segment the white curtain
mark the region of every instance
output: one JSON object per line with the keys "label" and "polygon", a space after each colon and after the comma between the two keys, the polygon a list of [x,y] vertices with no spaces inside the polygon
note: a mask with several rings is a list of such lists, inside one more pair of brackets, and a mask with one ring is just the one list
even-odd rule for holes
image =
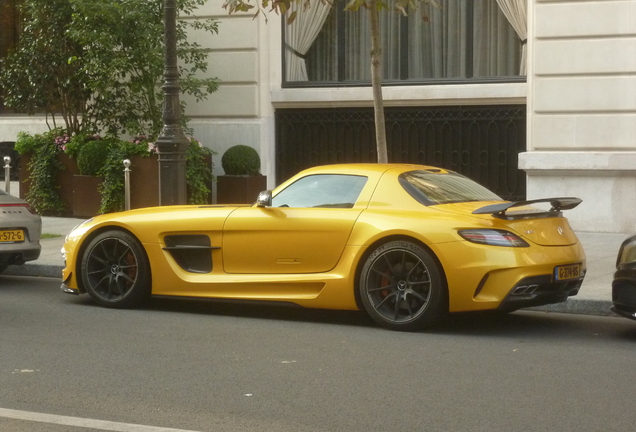
{"label": "white curtain", "polygon": [[520,70],[520,75],[527,76],[527,65],[526,61],[527,55],[526,43],[527,39],[527,0],[497,0],[498,5],[516,32],[522,42],[522,48]]}
{"label": "white curtain", "polygon": [[433,8],[426,9],[428,20],[422,20],[421,13],[409,14],[409,77],[424,78],[458,78],[463,76],[466,68],[465,62],[466,58],[466,10],[468,6],[465,1],[443,1],[441,9]]}
{"label": "white curtain", "polygon": [[[406,19],[390,10],[380,14],[383,52],[383,80],[462,79],[467,78],[467,73],[472,72],[471,77],[502,77],[517,76],[521,57],[525,73],[525,55],[519,42],[518,32],[495,0],[440,0],[441,8],[423,5],[421,10],[410,13]],[[307,67],[311,79],[317,81],[370,81],[370,35],[368,15],[365,9],[355,12],[345,12],[341,22],[336,15],[342,11],[335,7],[323,26],[323,20],[316,29],[321,34],[307,45]],[[342,46],[338,45],[338,30],[343,40]],[[294,57],[291,52],[287,52],[287,58]],[[403,27],[408,19],[407,32]],[[472,24],[466,21],[472,15]],[[473,63],[470,71],[468,62]],[[338,23],[345,25],[338,29]],[[473,56],[468,58],[469,51]]]}
{"label": "white curtain", "polygon": [[519,60],[521,56],[521,49],[516,32],[496,2],[491,0],[475,0],[473,32],[473,77],[490,77],[513,76],[519,74]]}
{"label": "white curtain", "polygon": [[[345,55],[347,59],[345,66],[345,81],[371,80],[371,36],[369,15],[367,9],[361,8],[356,12],[345,12]],[[399,57],[400,51],[399,14],[384,11],[379,14],[383,61],[383,79],[399,79]]]}
{"label": "white curtain", "polygon": [[317,0],[313,0],[308,8],[304,8],[302,4],[292,4],[292,11],[297,10],[297,16],[293,23],[287,26],[286,33],[286,81],[307,81],[308,79],[306,64],[304,57],[320,32],[328,15],[331,8],[331,3]]}

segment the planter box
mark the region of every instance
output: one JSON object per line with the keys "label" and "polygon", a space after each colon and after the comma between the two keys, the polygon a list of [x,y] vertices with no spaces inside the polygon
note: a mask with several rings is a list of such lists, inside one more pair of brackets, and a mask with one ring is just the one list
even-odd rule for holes
{"label": "planter box", "polygon": [[[152,155],[148,157],[136,156],[131,157],[131,169],[130,177],[131,189],[131,209],[155,206],[159,206],[159,167],[157,155]],[[212,157],[210,154],[206,163],[212,171]],[[212,202],[211,195],[208,199],[208,204]],[[208,185],[211,191],[212,185]],[[186,194],[189,196],[189,189]]]}
{"label": "planter box", "polygon": [[[135,156],[131,157],[130,178],[131,209],[155,206],[159,206],[159,173],[158,158],[155,154],[147,157]],[[122,176],[124,175],[122,164]]]}
{"label": "planter box", "polygon": [[89,218],[98,214],[101,204],[101,195],[99,191],[99,188],[103,181],[103,177],[99,177],[80,175],[73,175],[73,202],[72,206],[73,216],[78,217],[84,217]]}
{"label": "planter box", "polygon": [[223,176],[218,176],[217,191],[217,203],[222,204],[251,204],[255,202],[259,193],[267,188],[267,177],[262,175],[252,176],[233,176],[225,175]]}
{"label": "planter box", "polygon": [[[61,216],[91,217],[99,214],[101,203],[101,195],[99,191],[99,187],[103,181],[102,177],[80,176],[76,161],[65,154],[61,153],[56,156],[58,160],[64,167],[58,174],[56,180],[57,188],[56,190],[66,207],[66,211]],[[136,156],[131,157],[130,177],[131,195],[131,209],[159,206],[159,168],[157,155],[151,155],[146,157]],[[23,155],[19,174],[20,184],[20,197],[24,199],[29,191],[31,182],[29,179],[28,164],[30,160],[30,155]],[[124,176],[124,167],[122,162],[121,169],[122,183]],[[212,165],[211,155],[207,161],[211,171]],[[211,195],[207,203],[212,202]]]}

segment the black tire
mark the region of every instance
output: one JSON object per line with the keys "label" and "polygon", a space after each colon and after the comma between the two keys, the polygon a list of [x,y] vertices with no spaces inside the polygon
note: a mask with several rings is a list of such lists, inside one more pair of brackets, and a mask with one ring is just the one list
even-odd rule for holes
{"label": "black tire", "polygon": [[370,254],[363,265],[360,276],[359,291],[363,306],[371,318],[383,327],[393,330],[406,331],[422,330],[438,322],[447,313],[447,289],[437,264],[429,252],[420,246],[408,241],[393,241],[381,245]]}
{"label": "black tire", "polygon": [[2,273],[8,268],[9,264],[0,264],[0,274]]}
{"label": "black tire", "polygon": [[137,306],[149,298],[151,291],[149,261],[143,248],[137,239],[128,233],[116,230],[104,232],[93,238],[84,250],[81,258],[80,277],[85,290],[99,305],[112,308],[129,308]]}

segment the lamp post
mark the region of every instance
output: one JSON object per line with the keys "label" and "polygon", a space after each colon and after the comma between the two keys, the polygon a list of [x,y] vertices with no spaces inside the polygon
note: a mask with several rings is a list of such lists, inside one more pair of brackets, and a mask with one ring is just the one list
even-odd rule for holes
{"label": "lamp post", "polygon": [[177,9],[175,0],[164,0],[165,56],[164,83],[162,87],[164,93],[163,112],[163,129],[156,143],[158,151],[159,175],[159,205],[171,205],[186,204],[186,152],[189,142],[183,131],[181,124],[180,87],[178,82],[179,76],[177,61],[177,40],[176,29]]}

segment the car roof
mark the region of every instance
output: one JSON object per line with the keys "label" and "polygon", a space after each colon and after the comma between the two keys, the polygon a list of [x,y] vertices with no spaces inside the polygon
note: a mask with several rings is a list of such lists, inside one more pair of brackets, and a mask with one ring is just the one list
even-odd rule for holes
{"label": "car roof", "polygon": [[356,174],[361,175],[368,173],[383,173],[388,171],[403,172],[417,170],[427,170],[444,172],[448,172],[441,168],[431,166],[415,164],[394,164],[364,163],[353,163],[349,164],[339,164],[316,166],[302,171],[303,175],[311,174],[328,173]]}

